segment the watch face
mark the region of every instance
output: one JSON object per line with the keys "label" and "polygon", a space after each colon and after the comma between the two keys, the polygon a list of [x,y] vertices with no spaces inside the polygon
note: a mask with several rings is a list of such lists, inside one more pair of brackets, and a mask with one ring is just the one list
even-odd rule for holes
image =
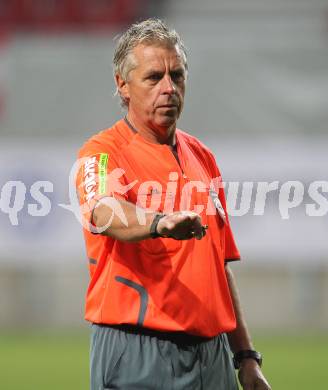
{"label": "watch face", "polygon": [[234,367],[235,369],[239,369],[240,367],[240,362],[235,359],[235,357],[233,357],[233,361]]}

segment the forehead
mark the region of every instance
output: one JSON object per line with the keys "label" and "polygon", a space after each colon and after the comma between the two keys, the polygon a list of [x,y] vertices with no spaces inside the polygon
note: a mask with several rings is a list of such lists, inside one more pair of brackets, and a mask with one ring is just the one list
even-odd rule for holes
{"label": "forehead", "polygon": [[133,50],[133,54],[136,61],[136,69],[144,71],[155,69],[160,70],[168,67],[172,69],[179,68],[184,68],[184,63],[182,55],[177,47],[173,46],[166,46],[138,44]]}

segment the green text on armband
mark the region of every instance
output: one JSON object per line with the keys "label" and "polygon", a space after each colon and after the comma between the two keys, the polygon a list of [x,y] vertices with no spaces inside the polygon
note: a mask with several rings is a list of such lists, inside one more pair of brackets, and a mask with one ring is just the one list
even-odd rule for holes
{"label": "green text on armband", "polygon": [[106,192],[106,182],[107,170],[108,158],[108,154],[102,153],[100,154],[99,165],[99,169],[98,173],[99,181],[99,193],[100,195],[104,195]]}

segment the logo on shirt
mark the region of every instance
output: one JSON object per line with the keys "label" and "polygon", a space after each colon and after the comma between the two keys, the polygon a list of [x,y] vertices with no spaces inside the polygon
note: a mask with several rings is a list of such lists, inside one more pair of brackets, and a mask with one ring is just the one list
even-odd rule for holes
{"label": "logo on shirt", "polygon": [[84,165],[84,184],[85,200],[89,202],[96,194],[96,185],[97,187],[96,178],[96,173],[97,157],[95,156],[90,158],[89,158]]}
{"label": "logo on shirt", "polygon": [[88,202],[96,195],[97,191],[101,195],[106,194],[106,178],[107,174],[108,154],[104,153],[98,154],[100,155],[90,157],[84,164],[84,175],[83,179],[84,185],[85,200]]}
{"label": "logo on shirt", "polygon": [[220,200],[218,194],[213,187],[210,187],[209,192],[209,194],[213,202],[213,203],[224,223],[226,223],[226,217],[224,209]]}

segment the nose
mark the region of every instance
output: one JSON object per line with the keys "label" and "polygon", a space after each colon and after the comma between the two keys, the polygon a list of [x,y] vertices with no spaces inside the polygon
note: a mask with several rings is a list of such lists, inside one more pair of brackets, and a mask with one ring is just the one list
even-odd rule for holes
{"label": "nose", "polygon": [[165,75],[162,80],[162,83],[163,93],[172,95],[172,94],[176,92],[176,87],[170,76],[171,75]]}

